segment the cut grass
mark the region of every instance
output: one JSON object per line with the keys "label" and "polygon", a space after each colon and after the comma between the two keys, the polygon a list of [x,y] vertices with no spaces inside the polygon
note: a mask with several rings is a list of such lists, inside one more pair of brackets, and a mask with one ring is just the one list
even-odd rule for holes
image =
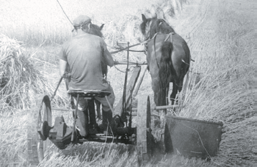
{"label": "cut grass", "polygon": [[1,86],[0,92],[1,96],[1,108],[3,109],[10,106],[16,108],[22,109],[26,109],[30,108],[33,101],[31,96],[35,94],[42,93],[47,89],[43,78],[41,74],[37,68],[34,65],[33,61],[29,55],[24,54],[24,49],[18,41],[9,38],[4,35],[0,35],[0,50],[1,58],[0,56],[1,61],[0,66],[1,76],[0,74]]}
{"label": "cut grass", "polygon": [[[39,95],[47,94],[51,96],[55,89],[57,84],[53,86],[51,83],[47,82],[49,78],[49,75],[56,66],[54,61],[50,58],[49,60],[42,57],[38,56],[38,58],[34,55],[38,53],[31,52],[27,49],[25,49],[21,42],[9,38],[1,33],[0,38],[0,61],[1,59],[0,68],[1,72],[0,77],[0,82],[1,86],[0,91],[1,96],[0,103],[1,112],[9,108],[24,109],[28,109],[34,106],[37,101],[42,99],[38,99]],[[52,102],[56,103],[63,104],[65,99],[57,95],[57,98]],[[51,69],[51,71],[46,71],[46,69]],[[56,78],[56,83],[58,80]]]}
{"label": "cut grass", "polygon": [[224,123],[224,131],[220,145],[220,151],[217,156],[212,159],[221,166],[254,166],[256,163],[256,157],[257,135],[257,117],[256,113],[257,103],[257,96],[256,92],[253,88],[252,82],[257,73],[254,51],[255,44],[248,41],[253,41],[254,31],[256,27],[247,20],[245,15],[238,14],[240,10],[232,8],[229,2],[224,2],[224,6],[221,6],[221,11],[217,17],[219,21],[215,35],[205,49],[205,54],[199,55],[195,58],[197,63],[193,63],[193,70],[202,74],[201,80],[195,85],[194,78],[191,78],[191,84],[195,86],[188,89],[184,102],[185,106],[179,114],[180,116],[199,119],[221,121]]}

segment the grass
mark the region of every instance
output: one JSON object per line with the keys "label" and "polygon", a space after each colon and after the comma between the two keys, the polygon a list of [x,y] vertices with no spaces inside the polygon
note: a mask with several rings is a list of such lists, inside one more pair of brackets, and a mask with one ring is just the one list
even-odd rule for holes
{"label": "grass", "polygon": [[11,114],[9,110],[9,112],[5,112],[5,114],[1,114],[0,119],[1,120],[0,129],[2,135],[0,140],[2,144],[1,143],[0,152],[1,156],[0,157],[0,165],[3,166],[22,166],[27,164],[26,159],[27,139],[26,135],[27,131],[27,127],[29,124],[33,124],[33,119],[31,119],[31,112],[28,110],[20,110],[18,111],[16,110],[12,112],[15,114]]}
{"label": "grass", "polygon": [[1,110],[9,107],[13,107],[21,109],[27,109],[31,107],[32,99],[33,94],[43,93],[44,90],[48,91],[44,81],[44,80],[41,74],[38,69],[36,69],[30,56],[25,54],[25,50],[18,41],[12,40],[4,35],[0,35],[0,44],[1,62],[0,66],[1,74],[1,88],[0,92],[1,96],[1,104],[6,104],[1,106]]}
{"label": "grass", "polygon": [[[55,90],[56,84],[54,86],[48,83],[49,78],[44,76],[48,76],[51,70],[46,72],[46,69],[52,69],[56,67],[56,61],[53,59],[45,59],[46,57],[41,57],[39,53],[33,52],[29,49],[24,47],[23,43],[9,38],[4,35],[0,35],[0,45],[1,61],[0,66],[1,74],[0,79],[1,83],[1,87],[0,91],[1,97],[0,102],[1,112],[9,108],[24,109],[29,109],[35,105],[39,101],[38,96],[40,95],[47,94],[51,96],[53,91]],[[57,97],[53,102],[63,104],[65,100],[61,96],[57,95]]]}
{"label": "grass", "polygon": [[[1,32],[11,38],[14,38],[31,46],[36,46],[54,44],[60,44],[71,37],[71,31],[73,28],[71,24],[62,11],[57,1],[48,0],[43,2],[33,2],[26,0],[19,1],[15,0],[11,2],[2,2],[0,9],[0,13],[3,21],[0,28]],[[174,10],[169,1],[165,0],[155,0],[148,4],[134,0],[125,2],[114,1],[110,3],[106,1],[102,1],[98,0],[94,1],[81,1],[77,0],[73,1],[70,0],[66,1],[59,1],[71,21],[73,21],[78,15],[83,14],[90,16],[92,19],[93,23],[100,24],[105,23],[105,28],[104,33],[106,38],[114,42],[118,38],[121,40],[125,39],[125,36],[121,34],[123,30],[128,29],[129,25],[134,26],[132,22],[143,12],[145,8],[149,9],[152,4],[159,3],[153,7],[160,9],[161,10],[164,6],[168,7],[169,13],[170,14],[174,15]],[[128,5],[125,9],[123,5]],[[131,37],[129,41],[133,42]],[[175,2],[179,0],[171,0]],[[182,4],[186,2],[183,0]],[[3,16],[9,16],[7,17],[2,17]]]}
{"label": "grass", "polygon": [[[221,0],[220,6],[213,6],[214,16],[208,15],[211,19],[207,20],[191,38],[191,51],[196,63],[192,63],[189,84],[184,102],[185,106],[178,114],[180,116],[199,119],[221,121],[225,124],[218,156],[212,158],[211,162],[193,158],[189,159],[178,155],[164,155],[163,150],[159,150],[159,156],[154,157],[144,166],[254,166],[256,162],[257,121],[256,114],[256,88],[252,89],[257,82],[252,81],[256,75],[256,67],[253,41],[256,36],[253,17],[243,10],[250,7],[253,0],[243,6],[246,8],[241,8],[239,2],[230,2]],[[15,63],[28,62],[34,66],[26,66],[36,71],[27,75],[18,65],[11,69],[15,69],[14,81],[23,74],[26,78],[30,78],[31,82],[24,82],[30,89],[33,80],[38,85],[33,85],[40,91],[51,95],[55,88],[59,79],[58,70],[58,53],[60,48],[59,44],[70,37],[71,26],[54,1],[47,1],[47,6],[40,3],[23,3],[28,11],[37,9],[36,13],[29,13],[23,18],[5,18],[5,27],[0,27],[2,32],[7,35],[23,41],[26,45],[21,45],[16,41],[8,40],[11,44],[0,45],[6,46],[25,57],[24,59],[16,59]],[[23,90],[21,101],[26,102],[23,108],[30,108],[26,110],[22,110],[4,105],[5,98],[1,97],[3,109],[0,113],[0,131],[2,135],[0,139],[0,166],[27,166],[26,158],[27,140],[27,131],[35,126],[38,105],[34,106],[36,99],[42,98],[41,94],[36,93],[32,100],[28,99],[28,91]],[[69,148],[65,151],[59,151],[54,147],[50,147],[50,156],[38,166],[137,166],[137,155],[134,147],[124,145],[89,143],[85,144]],[[129,41],[137,44],[139,35],[140,11],[136,10],[135,15],[128,14],[124,17],[116,17],[104,12],[108,8],[121,5],[118,1],[117,4],[101,4],[97,10],[98,14],[94,16],[93,21],[101,19],[106,23],[103,33],[108,46],[113,46],[118,41]],[[123,85],[124,74],[111,67],[108,78],[114,87],[117,101],[121,96]],[[69,6],[71,2],[61,2],[71,18],[84,10],[92,7],[83,5],[80,0],[73,3],[78,8],[75,13]],[[57,93],[54,105],[63,106],[68,104],[65,92],[65,87],[62,83]],[[16,17],[23,12],[24,8],[19,8],[20,3],[14,2],[2,2],[0,11],[5,12],[16,6],[18,10],[13,12]],[[137,99],[150,93],[150,77],[146,75]],[[131,54],[131,60],[136,61],[142,61],[146,58],[139,54]],[[123,60],[125,52],[113,56],[118,60]],[[123,8],[113,8],[126,13],[130,13]],[[17,89],[22,90],[16,82],[12,82]],[[160,4],[153,6],[165,11]],[[46,87],[42,86],[41,79],[45,81]],[[26,22],[26,16],[30,20],[33,24]],[[5,65],[4,61],[1,56],[1,65]],[[58,112],[57,115],[61,114],[66,115],[71,114]],[[1,66],[3,70],[7,70],[6,66]],[[89,14],[95,11],[87,10]],[[102,9],[104,15],[99,14]],[[123,71],[125,67],[118,67]],[[159,133],[156,128],[156,137]],[[214,18],[216,25],[212,24]],[[8,53],[5,49],[2,53]],[[136,4],[127,3],[132,6]],[[172,11],[170,7],[167,11]]]}
{"label": "grass", "polygon": [[237,8],[235,9],[229,8],[229,2],[226,6],[221,7],[221,11],[217,17],[219,21],[215,32],[215,36],[210,35],[212,39],[208,44],[204,53],[195,58],[197,63],[193,63],[192,69],[202,74],[200,81],[196,84],[193,78],[197,76],[192,75],[191,82],[192,87],[188,89],[184,102],[185,106],[178,115],[180,116],[198,119],[221,121],[224,123],[224,131],[220,145],[220,151],[217,157],[213,161],[222,166],[254,166],[256,163],[256,154],[252,150],[256,149],[257,118],[256,113],[256,91],[252,87],[252,82],[256,76],[256,67],[254,51],[254,43],[248,43],[253,40],[254,32],[255,27],[246,15],[239,14],[241,11]]}

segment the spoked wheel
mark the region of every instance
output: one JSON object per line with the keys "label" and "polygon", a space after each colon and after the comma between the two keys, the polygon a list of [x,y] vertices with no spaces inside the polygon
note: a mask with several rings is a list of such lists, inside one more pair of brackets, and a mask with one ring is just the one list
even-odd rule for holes
{"label": "spoked wheel", "polygon": [[44,96],[39,112],[38,116],[37,129],[38,133],[37,138],[37,153],[39,162],[40,162],[44,159],[46,150],[50,143],[49,139],[47,138],[49,133],[50,128],[52,125],[52,116],[51,105],[50,100],[48,96]]}
{"label": "spoked wheel", "polygon": [[150,99],[148,95],[147,99],[147,103],[145,107],[145,101],[141,100],[138,104],[137,115],[137,123],[138,121],[137,128],[137,145],[138,157],[138,161],[140,165],[145,162],[149,160],[151,160],[150,159],[152,152],[151,146],[152,142],[151,133],[151,126],[150,128],[151,122],[151,112]]}

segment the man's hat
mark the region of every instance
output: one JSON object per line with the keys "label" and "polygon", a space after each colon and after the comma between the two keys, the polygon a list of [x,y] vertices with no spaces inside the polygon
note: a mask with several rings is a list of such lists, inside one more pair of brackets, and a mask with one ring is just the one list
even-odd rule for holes
{"label": "man's hat", "polygon": [[77,27],[87,23],[90,23],[91,21],[91,20],[88,16],[84,15],[82,15],[78,16],[75,20],[74,18],[73,25],[75,27]]}

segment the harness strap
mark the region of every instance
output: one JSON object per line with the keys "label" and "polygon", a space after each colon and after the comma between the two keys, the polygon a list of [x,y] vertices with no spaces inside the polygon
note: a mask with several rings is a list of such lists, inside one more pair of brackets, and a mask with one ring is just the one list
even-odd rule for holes
{"label": "harness strap", "polygon": [[170,32],[172,33],[169,33],[167,37],[165,38],[164,42],[166,42],[171,36],[171,44],[173,41],[172,35],[176,34],[174,32]]}
{"label": "harness strap", "polygon": [[156,33],[153,38],[154,40],[154,48],[155,58],[158,69],[159,69],[159,65],[157,60],[156,51],[155,41],[156,39],[157,33]]}

